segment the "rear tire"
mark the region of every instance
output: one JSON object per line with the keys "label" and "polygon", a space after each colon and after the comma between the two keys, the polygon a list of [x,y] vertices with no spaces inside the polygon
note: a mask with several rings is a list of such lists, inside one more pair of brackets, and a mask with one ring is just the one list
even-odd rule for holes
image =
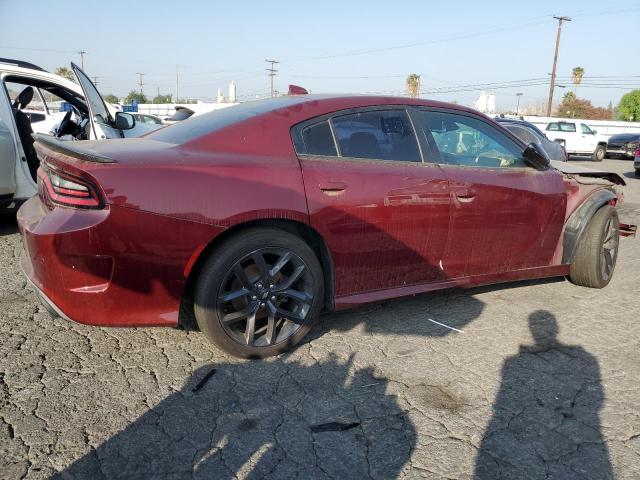
{"label": "rear tire", "polygon": [[592,156],[592,161],[597,162],[601,162],[604,158],[606,154],[606,147],[603,145],[598,145],[595,150]]}
{"label": "rear tire", "polygon": [[605,205],[597,211],[589,222],[579,241],[577,249],[570,267],[570,280],[578,285],[594,288],[603,288],[609,283],[613,275],[617,259],[619,242],[619,221],[617,211],[611,205]]}
{"label": "rear tire", "polygon": [[635,175],[636,177],[640,177],[640,169],[636,169],[635,171]]}
{"label": "rear tire", "polygon": [[298,344],[310,330],[322,307],[324,295],[324,281],[322,268],[313,250],[297,236],[274,228],[251,228],[230,238],[214,251],[204,264],[196,285],[194,295],[194,311],[197,323],[202,332],[221,349],[232,355],[243,358],[263,358],[279,354]]}

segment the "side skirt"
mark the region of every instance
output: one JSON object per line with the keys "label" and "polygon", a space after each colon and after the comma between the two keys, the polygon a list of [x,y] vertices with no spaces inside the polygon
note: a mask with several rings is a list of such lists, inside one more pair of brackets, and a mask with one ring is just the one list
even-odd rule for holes
{"label": "side skirt", "polygon": [[400,297],[408,296],[455,287],[464,288],[523,280],[565,276],[569,276],[570,268],[568,264],[542,267],[491,274],[459,278],[442,281],[396,288],[373,291],[344,296],[335,297],[335,310],[340,310],[368,303],[373,303]]}

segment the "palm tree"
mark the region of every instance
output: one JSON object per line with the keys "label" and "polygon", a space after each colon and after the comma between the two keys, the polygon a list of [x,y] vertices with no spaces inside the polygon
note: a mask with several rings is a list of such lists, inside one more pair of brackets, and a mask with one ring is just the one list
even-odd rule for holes
{"label": "palm tree", "polygon": [[75,79],[73,72],[68,68],[66,67],[59,67],[55,70],[55,74],[56,74],[70,80],[74,81]]}
{"label": "palm tree", "polygon": [[577,89],[577,87],[581,82],[584,75],[584,69],[581,67],[574,67],[572,71],[572,81],[574,84],[574,93],[576,93]]}
{"label": "palm tree", "polygon": [[413,73],[407,76],[406,82],[407,86],[407,90],[409,97],[413,98],[417,98],[419,96],[420,88],[420,75]]}

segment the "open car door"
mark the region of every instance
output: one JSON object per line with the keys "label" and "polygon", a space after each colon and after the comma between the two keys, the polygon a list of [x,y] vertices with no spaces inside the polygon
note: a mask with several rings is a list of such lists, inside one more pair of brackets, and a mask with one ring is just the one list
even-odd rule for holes
{"label": "open car door", "polygon": [[8,96],[3,90],[0,94],[0,209],[4,208],[10,204],[16,191],[16,182],[15,173],[17,158],[16,139],[14,138],[13,119],[13,114]]}
{"label": "open car door", "polygon": [[71,67],[83,91],[88,110],[91,126],[90,128],[89,139],[98,139],[119,138],[123,137],[122,131],[114,127],[115,121],[99,92],[95,86],[88,77],[77,65],[72,62]]}

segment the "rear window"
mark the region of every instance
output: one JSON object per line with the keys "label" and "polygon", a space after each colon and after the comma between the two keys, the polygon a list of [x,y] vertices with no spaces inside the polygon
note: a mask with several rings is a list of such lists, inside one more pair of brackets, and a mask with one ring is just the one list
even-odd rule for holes
{"label": "rear window", "polygon": [[319,123],[312,125],[303,128],[301,133],[305,148],[305,153],[309,155],[332,156],[337,156],[336,148],[328,121],[324,121]]}
{"label": "rear window", "polygon": [[249,102],[216,110],[200,115],[196,115],[183,121],[155,131],[148,135],[147,138],[159,141],[177,144],[187,143],[197,138],[222,129],[234,124],[279,108],[283,108],[306,101],[304,96],[298,97],[279,97]]}
{"label": "rear window", "polygon": [[573,123],[559,123],[560,131],[569,132],[576,132],[576,125]]}

